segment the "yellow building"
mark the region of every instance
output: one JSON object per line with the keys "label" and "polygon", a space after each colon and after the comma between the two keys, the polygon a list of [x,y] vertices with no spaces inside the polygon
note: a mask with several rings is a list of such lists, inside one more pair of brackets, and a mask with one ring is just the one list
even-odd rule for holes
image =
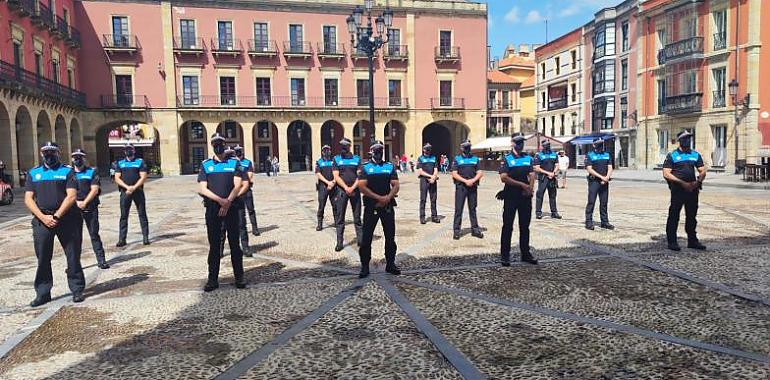
{"label": "yellow building", "polygon": [[[491,70],[488,76],[489,82],[489,121],[488,136],[492,130],[505,132],[500,126],[506,118],[510,118],[512,128],[506,132],[510,133],[522,132],[527,133],[534,132],[536,106],[534,93],[535,73],[535,65],[534,58],[529,45],[524,44],[519,46],[519,52],[510,44],[506,49],[504,57],[495,64],[497,70]],[[509,110],[505,108],[506,104],[500,101],[506,90],[512,92],[509,96],[513,103]],[[501,74],[507,77],[511,80],[501,80]],[[496,121],[497,125],[492,124]]]}

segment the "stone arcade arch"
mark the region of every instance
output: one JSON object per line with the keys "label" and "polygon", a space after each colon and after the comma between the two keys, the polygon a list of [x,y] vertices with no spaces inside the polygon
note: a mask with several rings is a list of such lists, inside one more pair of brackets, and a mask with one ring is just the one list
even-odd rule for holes
{"label": "stone arcade arch", "polygon": [[385,150],[386,157],[390,160],[392,160],[394,155],[401,155],[405,153],[405,134],[406,130],[405,126],[402,122],[395,120],[390,120],[384,127],[384,142],[386,147]]}
{"label": "stone arcade arch", "polygon": [[62,156],[62,160],[66,162],[69,160],[69,156],[72,148],[70,143],[70,139],[67,130],[66,122],[63,116],[59,114],[56,118],[54,123],[55,141],[59,144]]}
{"label": "stone arcade arch", "polygon": [[96,153],[97,163],[91,162],[91,164],[97,167],[101,175],[107,175],[111,164],[124,157],[123,148],[130,141],[136,148],[137,156],[143,159],[150,170],[150,174],[160,174],[161,161],[159,132],[151,125],[135,120],[118,120],[103,125],[98,128],[96,134]]}
{"label": "stone arcade arch", "polygon": [[[4,103],[0,102],[0,142],[0,159],[5,163],[6,167],[4,174],[8,176],[13,177],[18,170],[17,161],[14,152],[14,143],[12,140],[12,133],[10,119],[10,115]],[[14,177],[14,182],[17,180]]]}
{"label": "stone arcade arch", "polygon": [[312,162],[313,160],[311,128],[309,124],[302,120],[295,120],[290,123],[287,131],[288,151],[288,168],[289,172],[305,171],[312,170]]}
{"label": "stone arcade arch", "polygon": [[70,122],[70,149],[73,150],[78,148],[85,149],[83,146],[82,132],[79,121],[74,117]]}
{"label": "stone arcade arch", "polygon": [[427,126],[422,130],[422,144],[430,142],[433,147],[433,151],[434,155],[439,156],[444,153],[451,159],[459,153],[459,145],[461,141],[467,139],[470,129],[463,123],[451,120],[435,121]]}
{"label": "stone arcade arch", "polygon": [[180,146],[179,150],[180,158],[180,174],[195,174],[200,168],[200,163],[206,159],[209,155],[206,131],[204,124],[196,120],[187,120],[180,126],[179,135],[179,140]]}
{"label": "stone arcade arch", "polygon": [[26,172],[38,163],[38,148],[35,142],[35,130],[33,126],[31,115],[26,107],[20,106],[17,110],[15,115],[14,126],[16,134],[16,152],[17,150],[16,161],[17,167],[19,172]]}
{"label": "stone arcade arch", "polygon": [[340,150],[340,146],[339,142],[344,136],[344,129],[343,125],[339,122],[335,120],[328,120],[324,122],[321,128],[321,145],[329,145],[332,150],[332,154],[334,155],[338,154]]}
{"label": "stone arcade arch", "polygon": [[37,116],[36,130],[38,146],[42,145],[46,142],[51,141],[55,141],[51,133],[51,127],[50,118],[48,114],[42,109]]}
{"label": "stone arcade arch", "polygon": [[253,158],[255,169],[260,172],[265,172],[265,165],[268,159],[270,159],[274,156],[278,156],[279,145],[278,140],[278,128],[274,122],[267,120],[260,120],[254,124],[252,136],[253,136]]}

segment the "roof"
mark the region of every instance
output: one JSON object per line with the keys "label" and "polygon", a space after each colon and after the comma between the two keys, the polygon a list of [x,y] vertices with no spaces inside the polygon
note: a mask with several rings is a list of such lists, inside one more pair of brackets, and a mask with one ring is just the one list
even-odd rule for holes
{"label": "roof", "polygon": [[533,74],[522,83],[521,87],[524,88],[534,87],[536,82],[536,76]]}
{"label": "roof", "polygon": [[493,83],[498,83],[511,84],[520,83],[516,79],[498,70],[493,70],[488,72],[487,76],[488,82]]}
{"label": "roof", "polygon": [[530,67],[534,69],[535,62],[533,57],[522,57],[517,55],[514,55],[501,59],[497,66],[501,68],[509,66],[521,66]]}
{"label": "roof", "polygon": [[582,34],[583,26],[581,26],[535,49],[535,60],[539,62],[548,58],[551,56],[569,48],[580,45],[582,40]]}

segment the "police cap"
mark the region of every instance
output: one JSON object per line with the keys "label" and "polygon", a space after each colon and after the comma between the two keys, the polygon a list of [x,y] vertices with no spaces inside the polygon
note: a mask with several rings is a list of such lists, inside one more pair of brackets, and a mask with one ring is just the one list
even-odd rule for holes
{"label": "police cap", "polygon": [[676,138],[677,140],[681,140],[683,138],[689,137],[693,136],[693,134],[687,130],[684,130],[678,134]]}
{"label": "police cap", "polygon": [[60,150],[58,144],[49,141],[43,144],[40,149],[42,151],[58,151]]}
{"label": "police cap", "polygon": [[71,154],[72,157],[79,156],[85,157],[86,156],[86,152],[82,149],[78,148],[79,149],[74,150]]}

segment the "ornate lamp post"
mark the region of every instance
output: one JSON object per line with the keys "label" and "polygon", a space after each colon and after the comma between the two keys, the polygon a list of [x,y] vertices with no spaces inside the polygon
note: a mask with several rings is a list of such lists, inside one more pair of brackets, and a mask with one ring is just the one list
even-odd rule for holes
{"label": "ornate lamp post", "polygon": [[[393,13],[387,6],[382,14],[376,17],[374,23],[376,30],[373,29],[372,18],[372,9],[374,5],[374,0],[365,0],[365,10],[358,5],[346,20],[351,39],[351,47],[365,54],[368,60],[368,67],[369,81],[368,85],[369,99],[369,121],[372,129],[371,136],[372,141],[374,141],[376,132],[375,120],[374,97],[374,58],[377,50],[384,46],[388,41],[387,28],[392,27]],[[367,25],[362,27],[362,18],[366,11],[366,17]]]}

